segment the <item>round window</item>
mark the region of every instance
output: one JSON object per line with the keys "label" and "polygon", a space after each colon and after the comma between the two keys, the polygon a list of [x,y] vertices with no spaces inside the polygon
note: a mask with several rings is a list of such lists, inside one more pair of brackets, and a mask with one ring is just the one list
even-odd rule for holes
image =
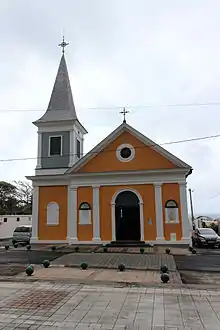
{"label": "round window", "polygon": [[126,147],[122,148],[120,152],[120,156],[125,159],[129,158],[131,155],[131,149],[127,148],[129,147]]}
{"label": "round window", "polygon": [[132,161],[135,155],[135,150],[133,146],[129,144],[122,144],[118,146],[116,151],[116,155],[119,161],[123,162],[127,162]]}

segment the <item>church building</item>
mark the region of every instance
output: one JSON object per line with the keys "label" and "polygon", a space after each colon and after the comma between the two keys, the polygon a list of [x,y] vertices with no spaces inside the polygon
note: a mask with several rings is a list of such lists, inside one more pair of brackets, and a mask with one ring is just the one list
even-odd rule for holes
{"label": "church building", "polygon": [[37,164],[34,176],[28,177],[33,183],[32,243],[41,243],[98,244],[119,241],[147,242],[157,244],[189,244],[191,226],[188,218],[186,184],[187,176],[193,171],[190,166],[145,136],[127,123],[125,119],[119,126],[89,152],[84,155],[84,137],[88,132],[78,118],[73,99],[68,73],[64,52],[65,41],[62,42],[63,52],[48,107],[44,115],[33,123],[38,129],[38,145]]}

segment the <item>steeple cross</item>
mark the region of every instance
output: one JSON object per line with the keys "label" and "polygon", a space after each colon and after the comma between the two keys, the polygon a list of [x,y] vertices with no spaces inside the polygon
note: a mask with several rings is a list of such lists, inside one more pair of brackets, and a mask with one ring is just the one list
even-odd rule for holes
{"label": "steeple cross", "polygon": [[124,110],[119,113],[123,114],[124,120],[123,118],[123,123],[126,123],[126,114],[130,112],[124,108],[122,109]]}
{"label": "steeple cross", "polygon": [[64,35],[63,38],[62,43],[61,43],[57,46],[59,46],[63,49],[62,50],[63,55],[65,51],[65,47],[68,45],[70,44],[66,42],[65,43]]}

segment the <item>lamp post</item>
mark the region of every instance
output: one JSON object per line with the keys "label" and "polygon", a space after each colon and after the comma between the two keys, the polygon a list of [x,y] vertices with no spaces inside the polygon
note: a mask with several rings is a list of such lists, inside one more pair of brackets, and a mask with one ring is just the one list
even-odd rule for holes
{"label": "lamp post", "polygon": [[192,192],[193,192],[195,191],[190,188],[189,191],[190,202],[191,214],[191,219],[193,230],[195,225],[194,220],[195,220],[194,217],[193,203],[192,196]]}

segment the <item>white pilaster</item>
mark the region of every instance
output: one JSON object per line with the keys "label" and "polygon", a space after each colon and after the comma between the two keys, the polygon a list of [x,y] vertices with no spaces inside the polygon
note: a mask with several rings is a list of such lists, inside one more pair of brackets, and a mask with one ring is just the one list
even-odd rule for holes
{"label": "white pilaster", "polygon": [[140,240],[143,241],[144,241],[144,219],[143,206],[143,202],[139,202],[140,219],[140,227],[141,235]]}
{"label": "white pilaster", "polygon": [[32,234],[31,243],[34,243],[38,241],[38,210],[39,192],[39,187],[35,186],[33,188],[33,197],[32,214]]}
{"label": "white pilaster", "polygon": [[115,221],[115,204],[113,201],[111,204],[111,213],[112,229],[112,241],[116,241],[116,233],[115,226],[116,228]]}
{"label": "white pilaster", "polygon": [[156,231],[157,235],[156,240],[159,241],[164,241],[164,237],[163,218],[163,213],[162,194],[162,184],[160,183],[156,183],[154,184],[155,196],[156,214]]}
{"label": "white pilaster", "polygon": [[70,131],[69,150],[69,154],[70,152],[69,159],[69,167],[71,167],[74,163],[74,134],[73,130]]}
{"label": "white pilaster", "polygon": [[100,211],[99,194],[99,186],[93,186],[93,241],[100,242]]}
{"label": "white pilaster", "polygon": [[41,156],[42,150],[42,133],[38,131],[38,144],[37,159],[37,164],[36,168],[38,169],[41,168],[41,158],[42,154]]}
{"label": "white pilaster", "polygon": [[67,233],[67,237],[69,244],[73,244],[77,242],[78,241],[77,234],[77,187],[68,186],[68,214]]}
{"label": "white pilaster", "polygon": [[182,182],[184,183],[179,183],[180,195],[181,210],[182,222],[182,239],[189,239],[189,244],[191,240],[192,239],[190,239],[192,227],[190,223],[189,217],[188,214],[187,197],[186,186],[186,182]]}

